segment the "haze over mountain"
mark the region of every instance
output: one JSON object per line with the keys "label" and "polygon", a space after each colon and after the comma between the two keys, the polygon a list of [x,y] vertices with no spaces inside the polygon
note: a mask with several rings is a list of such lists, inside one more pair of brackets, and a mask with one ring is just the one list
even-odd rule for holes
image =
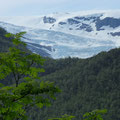
{"label": "haze over mountain", "polygon": [[26,17],[22,16],[16,17],[0,17],[0,26],[6,29],[8,32],[15,33],[22,31],[26,31],[28,33],[24,36],[23,41],[27,42],[28,46],[29,49],[43,56],[47,56],[55,58],[68,57],[68,56],[75,57],[85,58],[90,57],[102,51],[107,51],[113,48],[119,47],[120,45],[120,10],[116,10],[118,11],[88,11],[84,12],[66,13],[57,13],[48,15],[38,16],[32,16]]}

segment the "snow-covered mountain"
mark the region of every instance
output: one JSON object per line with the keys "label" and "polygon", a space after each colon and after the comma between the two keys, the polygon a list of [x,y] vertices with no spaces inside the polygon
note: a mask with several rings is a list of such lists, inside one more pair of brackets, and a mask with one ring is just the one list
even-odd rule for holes
{"label": "snow-covered mountain", "polygon": [[16,17],[0,17],[0,26],[6,29],[8,32],[15,33],[22,31],[26,31],[27,33],[24,37],[23,41],[27,42],[28,46],[28,48],[32,50],[32,51],[40,54],[43,56],[47,56],[55,58],[68,57],[68,56],[84,58],[92,56],[102,51],[106,51],[112,48],[119,47],[120,45],[120,10],[116,10],[118,11],[89,11],[85,12],[67,13],[57,13],[49,15],[37,16],[32,16],[26,17],[22,16]]}

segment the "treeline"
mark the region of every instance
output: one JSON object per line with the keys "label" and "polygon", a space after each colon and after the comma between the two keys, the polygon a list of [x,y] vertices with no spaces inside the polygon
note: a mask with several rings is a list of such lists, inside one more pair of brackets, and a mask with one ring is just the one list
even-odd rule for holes
{"label": "treeline", "polygon": [[40,117],[42,120],[46,120],[51,117],[58,117],[64,114],[65,113],[69,115],[73,115],[76,116],[75,120],[81,120],[83,119],[82,115],[85,113],[95,109],[108,109],[108,114],[104,116],[104,120],[119,120],[120,118],[120,48],[116,49],[114,49],[108,52],[102,52],[99,54],[91,58],[87,59],[70,58],[54,60],[49,58],[46,62],[44,67],[46,71],[43,75],[41,79],[43,79],[46,81],[54,81],[57,86],[59,86],[62,91],[57,97],[56,101],[53,101],[52,107],[39,110],[38,110],[34,108],[32,111],[33,114],[30,114],[30,120],[37,119],[35,120],[40,120]]}
{"label": "treeline", "polygon": [[12,46],[12,42],[7,38],[6,39],[5,34],[7,34],[7,33],[4,29],[0,27],[0,52],[7,51],[10,46]]}

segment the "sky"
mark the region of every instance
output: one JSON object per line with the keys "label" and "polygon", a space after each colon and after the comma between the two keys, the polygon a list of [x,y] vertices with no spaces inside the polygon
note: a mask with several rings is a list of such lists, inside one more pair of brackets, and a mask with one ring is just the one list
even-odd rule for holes
{"label": "sky", "polygon": [[96,10],[116,10],[120,9],[120,0],[0,0],[0,16],[33,16],[47,14],[54,13],[74,12],[79,11]]}

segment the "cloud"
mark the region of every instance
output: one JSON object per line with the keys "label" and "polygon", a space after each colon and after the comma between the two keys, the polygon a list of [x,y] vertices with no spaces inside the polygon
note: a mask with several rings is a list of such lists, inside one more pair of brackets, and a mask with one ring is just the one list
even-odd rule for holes
{"label": "cloud", "polygon": [[99,0],[101,1],[93,0],[0,0],[0,16],[4,16],[19,15],[30,15],[39,14],[40,11],[44,11],[45,13],[50,12],[56,11],[58,12],[74,11],[85,10],[98,8],[99,9],[108,9],[115,8],[113,9],[119,8],[120,0],[116,0],[114,3],[115,0]]}
{"label": "cloud", "polygon": [[67,1],[69,0],[0,0],[0,8],[3,7],[1,8],[11,7],[16,5],[19,6],[17,5],[30,4],[32,3],[37,4],[57,4],[62,3]]}
{"label": "cloud", "polygon": [[49,6],[50,5],[54,5],[64,3],[67,1],[70,1],[68,0],[0,0],[0,14],[3,14],[10,11],[12,11],[10,10],[15,8],[16,10],[17,6],[19,10],[19,6],[24,6],[22,7],[27,6],[31,5],[30,6],[33,4],[35,7],[35,5],[38,6],[38,5],[43,6],[44,5],[45,7],[45,5]]}

